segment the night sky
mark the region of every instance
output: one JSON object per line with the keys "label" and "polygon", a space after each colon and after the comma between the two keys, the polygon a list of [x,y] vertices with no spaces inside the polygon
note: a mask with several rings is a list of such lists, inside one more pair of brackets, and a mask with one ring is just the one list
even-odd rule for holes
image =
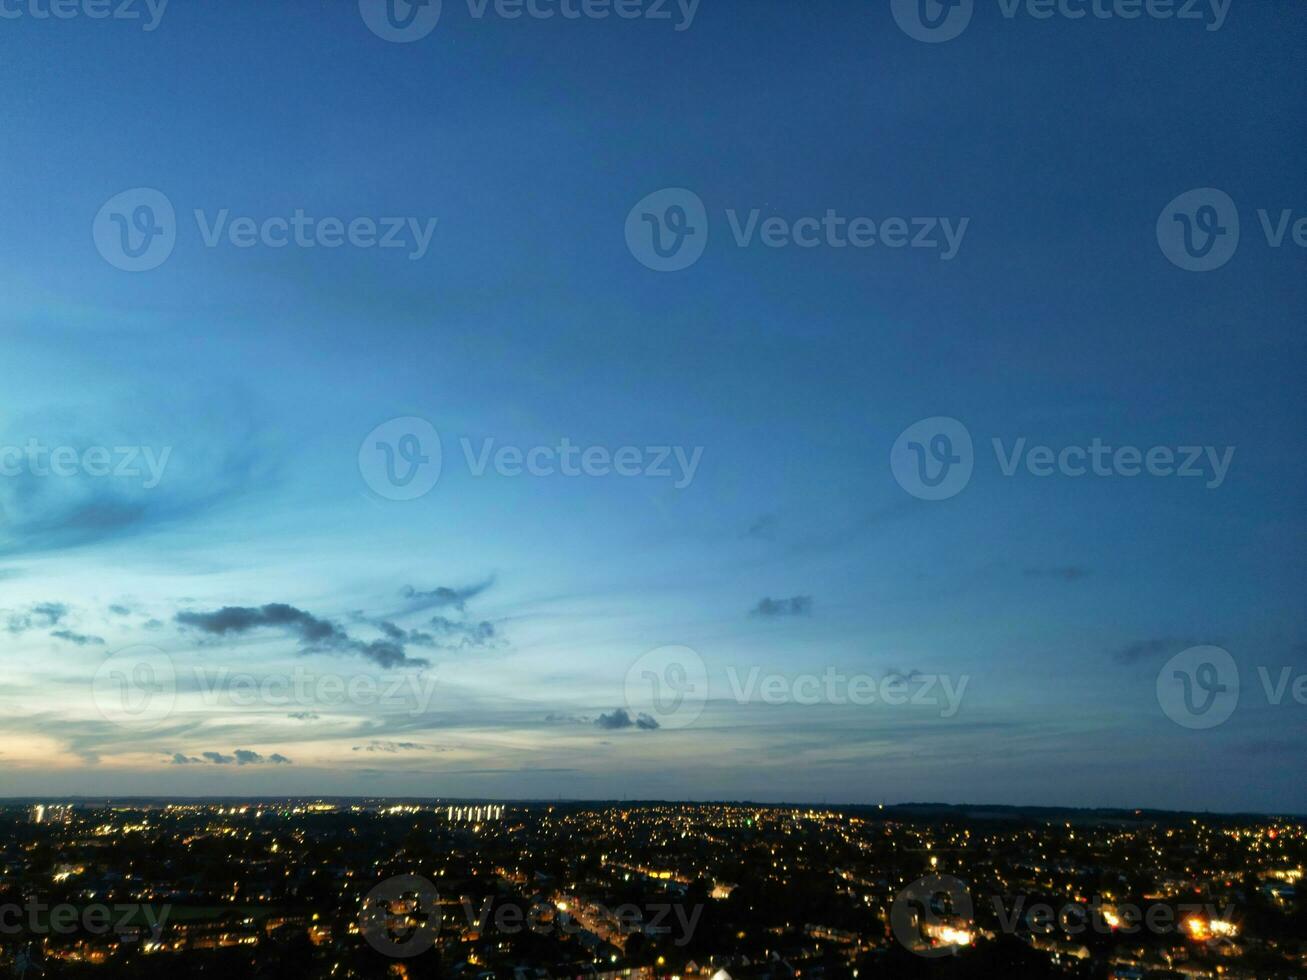
{"label": "night sky", "polygon": [[[446,0],[429,35],[388,41],[377,3],[175,1],[138,19],[42,16],[48,0],[0,0],[0,352],[0,794],[320,794],[1028,803],[1305,812],[1306,672],[1304,226],[1307,5],[1249,0],[1193,6],[1194,18],[1033,15],[1025,5],[979,0],[956,38],[920,40],[900,26],[910,3],[705,0],[695,6],[627,1],[632,17],[538,17]],[[1177,724],[1170,659],[1200,644],[1224,649],[1218,681],[1240,693],[1220,724]],[[115,711],[114,692],[135,685],[154,701],[141,713]],[[1189,269],[1176,241],[1219,230],[1215,254],[1189,244]],[[1185,659],[1201,695],[1218,676]],[[929,467],[956,455],[951,484]]]}

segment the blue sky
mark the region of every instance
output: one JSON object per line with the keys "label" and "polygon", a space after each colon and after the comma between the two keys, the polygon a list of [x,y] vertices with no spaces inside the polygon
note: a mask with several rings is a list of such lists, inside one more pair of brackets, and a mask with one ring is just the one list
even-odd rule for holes
{"label": "blue sky", "polygon": [[[1305,746],[1306,705],[1267,699],[1257,670],[1307,672],[1303,593],[1304,253],[1290,232],[1273,248],[1257,213],[1303,219],[1303,7],[1236,3],[1216,31],[1185,19],[1039,18],[981,1],[956,40],[924,44],[899,29],[887,3],[701,2],[692,19],[509,19],[446,0],[434,31],[408,44],[380,39],[352,3],[169,3],[152,31],[120,19],[41,18],[26,0],[0,26],[0,72],[7,94],[0,154],[1,447],[144,448],[167,460],[159,479],[19,471],[0,476],[0,757],[6,793],[308,793],[949,801],[1304,810],[1307,790],[1290,778]],[[1005,474],[991,443],[1234,449],[1224,479]],[[955,256],[928,248],[736,245],[730,221],[757,216],[968,220]],[[290,218],[298,210],[314,218],[436,220],[427,250],[206,245],[204,229],[225,218]],[[786,682],[831,670],[920,689],[933,677],[966,686],[949,718],[935,705],[740,703],[731,684],[755,667]],[[1239,248],[1222,268],[1195,274],[1167,260],[1154,229],[1167,203],[1192,187],[1224,190],[1239,209]],[[1230,651],[1243,688],[1224,724],[1194,731],[1167,718],[1156,685],[1169,657],[1200,643]],[[960,420],[975,443],[972,479],[948,500],[920,500],[896,479],[889,452],[907,426],[939,416]],[[664,187],[691,190],[706,208],[702,258],[678,272],[653,272],[628,248],[623,229],[636,202]],[[102,205],[136,187],[157,189],[175,209],[175,247],[156,269],[130,273],[105,260],[92,233]],[[358,460],[377,426],[411,417],[440,433],[440,479],[416,500],[376,490]],[[562,438],[579,447],[633,448],[641,476],[474,473],[462,447],[557,447]],[[411,684],[417,702],[231,703],[232,677],[289,678],[296,672]],[[697,717],[660,717],[627,683],[641,656],[670,644],[695,650],[707,679]],[[171,709],[153,718],[107,717],[93,679],[144,645],[169,658]],[[699,457],[691,480],[651,473],[661,446]]]}

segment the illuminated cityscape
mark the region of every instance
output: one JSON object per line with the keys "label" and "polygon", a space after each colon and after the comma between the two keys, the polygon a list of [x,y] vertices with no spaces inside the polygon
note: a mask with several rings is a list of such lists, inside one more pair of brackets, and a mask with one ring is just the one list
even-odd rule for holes
{"label": "illuminated cityscape", "polygon": [[1307,980],[1307,451],[1307,0],[0,0],[0,980]]}
{"label": "illuminated cityscape", "polygon": [[1297,892],[1307,859],[1307,825],[1294,820],[1139,812],[926,806],[799,807],[744,804],[534,803],[322,799],[175,802],[148,800],[75,804],[64,822],[32,821],[28,805],[4,807],[0,950],[5,970],[44,976],[168,976],[216,972],[318,977],[431,976],[545,980],[565,977],[716,978],[881,977],[1290,978],[1307,970],[1307,917]]}

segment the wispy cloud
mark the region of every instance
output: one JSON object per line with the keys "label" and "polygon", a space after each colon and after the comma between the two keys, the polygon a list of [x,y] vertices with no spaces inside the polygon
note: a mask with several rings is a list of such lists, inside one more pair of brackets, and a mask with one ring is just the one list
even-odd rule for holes
{"label": "wispy cloud", "polygon": [[787,598],[777,598],[763,597],[750,612],[750,615],[762,617],[802,616],[811,614],[813,603],[811,595],[797,595]]}
{"label": "wispy cloud", "polygon": [[66,447],[76,452],[80,461],[89,449],[108,457],[107,469],[97,460],[95,470],[80,464],[69,474],[54,477],[38,455],[0,483],[0,556],[53,552],[140,535],[204,515],[229,502],[249,497],[249,487],[268,486],[275,475],[277,454],[270,452],[252,425],[243,432],[228,419],[222,432],[201,433],[202,423],[190,415],[169,434],[160,430],[158,417],[112,427],[66,412],[15,421],[0,438],[0,443],[23,448],[37,444],[48,454],[51,447]]}
{"label": "wispy cloud", "polygon": [[1159,637],[1133,642],[1113,652],[1112,657],[1118,664],[1129,665],[1142,661],[1157,658],[1164,654],[1177,652],[1187,647],[1196,645],[1196,641],[1171,637]]}
{"label": "wispy cloud", "polygon": [[463,612],[467,601],[483,593],[495,583],[495,577],[491,576],[481,582],[459,587],[440,586],[429,589],[420,589],[412,585],[407,585],[401,589],[400,595],[408,602],[407,612],[416,612],[442,608],[453,608]]}
{"label": "wispy cloud", "polygon": [[778,524],[777,517],[773,514],[768,513],[758,516],[744,531],[744,537],[768,541],[775,540]]}
{"label": "wispy cloud", "polygon": [[79,646],[96,645],[104,645],[104,639],[98,636],[90,635],[79,633],[69,630],[58,630],[50,632],[50,636]]}
{"label": "wispy cloud", "polygon": [[69,607],[63,603],[51,602],[44,602],[33,605],[25,611],[12,612],[8,615],[7,628],[10,633],[19,634],[34,629],[46,629],[60,624],[69,612]]}
{"label": "wispy cloud", "polygon": [[426,745],[414,742],[403,742],[374,740],[364,745],[357,745],[353,747],[353,751],[396,753],[408,751],[419,751],[427,749]]}

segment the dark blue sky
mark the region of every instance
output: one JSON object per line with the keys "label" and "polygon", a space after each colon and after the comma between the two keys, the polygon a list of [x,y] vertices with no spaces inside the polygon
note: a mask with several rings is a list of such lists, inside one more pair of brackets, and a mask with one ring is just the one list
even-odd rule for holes
{"label": "dark blue sky", "polygon": [[[1,7],[0,320],[4,341],[0,447],[169,447],[158,485],[144,478],[36,473],[25,456],[0,478],[0,653],[9,792],[322,792],[976,801],[1277,809],[1307,809],[1307,791],[1289,777],[1307,744],[1307,707],[1288,694],[1272,705],[1259,677],[1304,671],[1304,251],[1292,228],[1307,215],[1303,5],[1243,0],[1203,19],[1048,16],[981,0],[956,39],[926,44],[899,28],[889,2],[700,2],[692,17],[510,19],[445,0],[435,30],[405,44],[379,38],[354,3],[169,2],[150,31],[141,20],[42,17],[46,0],[4,0]],[[295,670],[439,679],[418,710],[206,698],[215,671],[290,673]],[[755,667],[786,682],[825,672],[967,684],[954,714],[926,706],[740,703],[732,684]],[[1209,448],[1229,466],[1199,477],[1004,473],[1000,446]],[[954,248],[738,245],[731,230],[756,220],[836,217],[964,229]],[[1243,688],[1229,720],[1205,730],[1172,723],[1156,681],[1171,656],[1200,643],[1229,650]],[[935,416],[960,420],[975,445],[971,480],[945,500],[919,499],[889,465],[900,432]],[[1169,202],[1199,187],[1224,191],[1238,214],[1239,247],[1218,269],[1188,272],[1158,243]],[[704,205],[703,256],[679,271],[652,271],[624,234],[636,203],[665,187]],[[316,219],[403,218],[405,248],[237,246],[225,232],[238,219],[291,218],[298,210]],[[416,500],[393,499],[359,455],[375,428],[396,417],[429,421],[444,452],[439,481]],[[91,682],[120,651],[146,643],[172,658],[177,700],[152,726],[107,716]],[[641,727],[640,656],[668,644],[693,648],[709,681],[702,713]],[[474,473],[485,439],[494,447],[636,447],[640,476]],[[174,209],[168,256],[150,271],[128,272],[111,259],[115,221],[134,222],[137,188],[157,190]],[[282,766],[183,761],[239,748],[293,760]],[[660,476],[649,449],[665,445],[696,465]],[[224,606],[251,612],[237,627],[214,617]],[[1290,211],[1279,247],[1265,234]]]}

